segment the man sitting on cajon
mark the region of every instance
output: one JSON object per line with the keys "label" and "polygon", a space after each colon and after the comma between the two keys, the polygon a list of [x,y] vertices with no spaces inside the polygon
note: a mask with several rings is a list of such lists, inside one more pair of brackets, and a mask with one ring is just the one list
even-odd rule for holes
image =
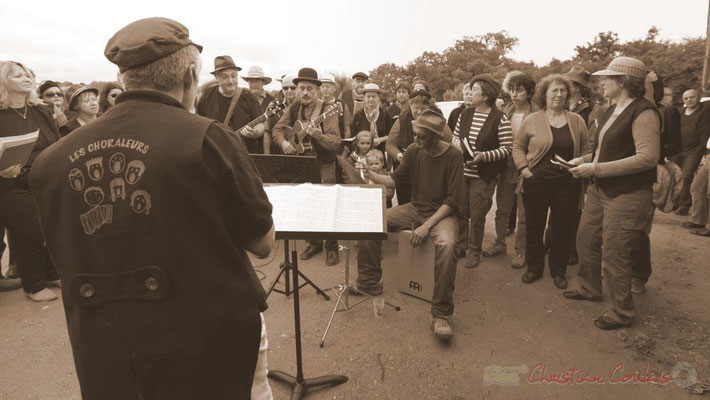
{"label": "man sitting on cajon", "polygon": [[[392,208],[386,211],[388,232],[413,228],[412,245],[417,246],[430,236],[435,245],[434,288],[431,303],[432,329],[439,339],[448,339],[454,335],[448,321],[454,311],[453,295],[457,261],[454,252],[458,225],[456,216],[460,202],[463,160],[461,152],[442,140],[446,120],[434,111],[428,110],[413,122],[414,143],[408,147],[398,168],[390,177],[367,171],[369,179],[388,188],[410,184],[412,196],[410,203]],[[380,256],[381,252],[381,241],[363,240],[359,242],[357,289],[374,296],[382,293]]]}

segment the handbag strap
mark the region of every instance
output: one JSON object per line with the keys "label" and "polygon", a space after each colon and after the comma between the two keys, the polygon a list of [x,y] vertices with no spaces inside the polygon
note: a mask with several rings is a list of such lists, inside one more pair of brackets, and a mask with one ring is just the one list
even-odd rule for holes
{"label": "handbag strap", "polygon": [[235,107],[238,102],[242,92],[242,88],[238,87],[235,94],[232,97],[228,111],[228,112],[224,121],[224,124],[229,126],[229,122],[230,120]]}

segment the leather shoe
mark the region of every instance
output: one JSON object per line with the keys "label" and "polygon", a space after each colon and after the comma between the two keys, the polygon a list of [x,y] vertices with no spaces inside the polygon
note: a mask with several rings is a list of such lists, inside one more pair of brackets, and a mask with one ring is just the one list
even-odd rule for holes
{"label": "leather shoe", "polygon": [[541,274],[535,274],[534,272],[528,271],[522,276],[521,281],[528,284],[536,281],[541,278]]}
{"label": "leather shoe", "polygon": [[699,230],[695,230],[691,231],[692,234],[705,237],[710,237],[710,229],[697,229]]}
{"label": "leather shoe", "polygon": [[704,228],[704,225],[691,222],[685,222],[680,225],[683,227],[693,229],[697,229]]}
{"label": "leather shoe", "polygon": [[562,289],[567,289],[568,285],[568,284],[567,280],[563,277],[557,276],[558,277],[554,277],[554,284],[557,288]]}
{"label": "leather shoe", "polygon": [[337,250],[327,250],[326,259],[326,264],[329,266],[334,266],[338,264],[339,262],[339,254]]}
{"label": "leather shoe", "polygon": [[349,287],[349,293],[352,295],[361,295],[365,294],[373,296],[380,296],[383,292],[383,285],[380,281],[373,287],[368,287],[357,285],[357,288]]}
{"label": "leather shoe", "polygon": [[322,247],[317,247],[310,245],[299,255],[299,259],[303,260],[307,260],[320,253],[324,250],[323,249]]}
{"label": "leather shoe", "polygon": [[563,292],[563,296],[568,299],[575,300],[585,300],[593,302],[601,302],[602,298],[597,296],[587,297],[575,290],[569,290],[571,291],[567,291]]}
{"label": "leather shoe", "polygon": [[602,315],[594,321],[595,326],[600,329],[605,330],[614,330],[623,327],[624,325],[612,319],[606,315]]}
{"label": "leather shoe", "polygon": [[465,263],[465,267],[471,269],[477,267],[480,261],[480,255],[471,253],[469,252],[468,256]]}

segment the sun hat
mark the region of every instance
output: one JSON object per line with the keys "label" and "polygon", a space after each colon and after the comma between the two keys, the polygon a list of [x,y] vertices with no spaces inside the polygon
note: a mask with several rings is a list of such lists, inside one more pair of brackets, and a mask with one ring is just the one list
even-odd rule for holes
{"label": "sun hat", "polygon": [[594,72],[592,75],[597,76],[618,76],[625,75],[641,79],[645,79],[647,73],[647,69],[643,62],[637,59],[629,57],[617,57],[610,62],[606,69]]}
{"label": "sun hat", "polygon": [[254,80],[263,80],[267,85],[272,82],[272,78],[264,76],[264,73],[262,68],[258,66],[251,66],[248,70],[246,76],[241,76],[245,81]]}

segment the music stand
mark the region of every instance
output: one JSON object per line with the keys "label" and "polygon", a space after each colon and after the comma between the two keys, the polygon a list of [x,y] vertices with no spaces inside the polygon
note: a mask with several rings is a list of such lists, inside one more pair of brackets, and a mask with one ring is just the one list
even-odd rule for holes
{"label": "music stand", "polygon": [[[313,156],[274,155],[250,154],[251,158],[260,174],[264,183],[321,183],[320,170],[317,158]],[[280,271],[267,292],[267,298],[274,291],[281,293],[288,297],[295,291],[290,288],[291,276],[296,273],[291,262],[289,262],[289,246],[288,239],[284,239],[284,261],[280,266]],[[316,290],[317,294],[323,296],[326,300],[330,300],[329,296],[315,284],[302,272],[298,272],[305,282],[300,286],[310,285]],[[274,288],[282,275],[285,277],[285,285],[284,290]],[[293,274],[288,274],[290,270]]]}
{"label": "music stand", "polygon": [[[291,400],[301,399],[310,388],[326,385],[338,385],[348,381],[348,377],[341,375],[331,375],[304,380],[302,368],[300,313],[300,302],[298,277],[303,276],[298,269],[297,251],[291,250],[291,261],[293,272],[294,286],[293,290],[296,351],[297,373],[295,377],[280,371],[269,371],[268,377],[285,383],[293,388]],[[318,228],[305,231],[301,230],[291,229],[285,225],[279,229],[280,224],[275,221],[277,227],[276,232],[276,239],[301,239],[322,238],[339,240],[366,239],[386,239],[386,221],[382,210],[381,231],[344,232],[335,229],[331,230]],[[299,185],[273,185],[291,187],[296,191]],[[276,201],[274,207],[283,209],[284,205]],[[280,200],[285,202],[292,197],[289,196]],[[379,205],[384,211],[384,201]],[[375,186],[373,185],[349,185],[353,186]],[[384,191],[380,185],[381,190],[384,199]],[[340,204],[340,196],[336,202]],[[286,208],[292,204],[285,204]]]}

